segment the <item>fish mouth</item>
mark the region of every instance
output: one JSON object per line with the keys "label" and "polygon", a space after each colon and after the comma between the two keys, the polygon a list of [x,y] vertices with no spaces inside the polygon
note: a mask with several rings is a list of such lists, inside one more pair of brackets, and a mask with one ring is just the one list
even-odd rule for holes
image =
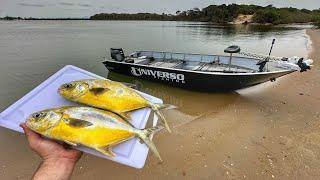
{"label": "fish mouth", "polygon": [[80,93],[74,94],[70,92],[68,94],[68,90],[64,89],[66,88],[61,87],[58,89],[58,93],[63,97],[70,100],[75,100],[83,95],[81,94],[83,93]]}
{"label": "fish mouth", "polygon": [[30,119],[27,119],[25,122],[26,126],[31,129],[32,127],[32,123],[31,125]]}
{"label": "fish mouth", "polygon": [[57,91],[58,91],[59,94],[62,94],[64,90],[63,87],[59,87]]}
{"label": "fish mouth", "polygon": [[66,90],[63,86],[61,86],[58,88],[58,92],[62,92]]}

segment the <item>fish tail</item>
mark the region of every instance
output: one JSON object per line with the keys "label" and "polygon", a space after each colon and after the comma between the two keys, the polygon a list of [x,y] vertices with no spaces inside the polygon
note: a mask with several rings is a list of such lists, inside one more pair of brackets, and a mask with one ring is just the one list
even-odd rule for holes
{"label": "fish tail", "polygon": [[173,105],[161,104],[153,104],[152,103],[151,108],[160,118],[164,124],[164,125],[167,130],[167,131],[171,133],[171,130],[168,124],[166,119],[162,113],[161,114],[160,109],[167,109],[175,107]]}
{"label": "fish tail", "polygon": [[177,106],[169,104],[154,104],[155,107],[159,110],[167,110],[176,109],[177,107]]}
{"label": "fish tail", "polygon": [[162,159],[155,145],[152,140],[153,134],[154,134],[164,128],[161,126],[157,126],[155,127],[154,127],[138,131],[138,133],[137,133],[140,139],[142,139],[142,140],[151,150],[159,159],[162,163]]}

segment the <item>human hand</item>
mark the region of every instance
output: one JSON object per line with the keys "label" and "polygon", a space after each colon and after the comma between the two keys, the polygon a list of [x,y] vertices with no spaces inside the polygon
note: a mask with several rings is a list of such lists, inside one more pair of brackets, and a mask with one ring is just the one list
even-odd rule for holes
{"label": "human hand", "polygon": [[42,137],[38,134],[29,129],[24,122],[20,126],[22,127],[25,133],[29,143],[30,148],[40,156],[44,161],[49,160],[55,159],[58,160],[64,160],[74,162],[74,163],[78,161],[81,156],[81,152],[77,150],[69,148],[66,146],[60,144],[52,140],[46,139]]}
{"label": "human hand", "polygon": [[51,176],[53,180],[54,179],[69,179],[72,173],[74,167],[76,163],[80,158],[82,154],[79,150],[71,149],[69,147],[62,145],[52,140],[46,139],[37,134],[27,127],[25,123],[19,124],[23,129],[25,133],[29,143],[30,148],[35,152],[41,157],[43,161],[40,167],[34,176],[34,179],[50,179]]}

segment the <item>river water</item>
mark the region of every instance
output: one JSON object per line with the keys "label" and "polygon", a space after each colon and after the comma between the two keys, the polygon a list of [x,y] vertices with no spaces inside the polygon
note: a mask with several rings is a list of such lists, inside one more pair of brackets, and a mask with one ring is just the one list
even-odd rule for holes
{"label": "river water", "polygon": [[[267,54],[273,38],[277,39],[272,55],[279,56],[307,56],[310,41],[304,30],[309,26],[284,26],[280,27],[258,26],[219,26],[210,24],[189,22],[126,21],[0,21],[0,80],[1,84],[0,95],[0,107],[1,111],[20,98],[65,65],[71,64],[105,77],[107,77],[107,70],[101,63],[104,57],[109,57],[109,48],[114,47],[122,47],[126,53],[136,50],[148,50],[212,54],[224,54],[223,49],[230,45],[239,45],[243,51]],[[172,104],[178,107],[175,111],[167,114],[169,122],[179,134],[183,134],[183,130],[179,132],[179,128],[197,119],[205,119],[223,111],[227,106],[231,113],[238,113],[231,108],[237,106],[246,113],[259,115],[254,104],[262,102],[259,98],[250,99],[245,95],[254,91],[259,91],[259,88],[251,88],[243,91],[226,93],[203,93],[184,90],[152,82],[140,80],[110,72],[108,77],[114,80],[138,84],[141,90],[163,99],[165,103]],[[5,152],[0,155],[3,161],[0,168],[1,173],[6,173],[5,178],[15,178],[22,174],[25,179],[29,178],[38,162],[32,160],[36,157],[28,151],[25,145],[25,139],[8,130],[0,129],[0,136],[1,146]],[[85,177],[105,173],[103,166],[113,169],[118,176],[122,174],[123,166],[117,166],[113,163],[86,156],[81,162],[81,166],[77,169],[78,177]],[[160,149],[170,154],[171,145],[166,145],[167,136],[160,136]],[[150,177],[147,171],[139,172],[135,171],[133,177]],[[171,138],[172,143],[182,144],[185,140]],[[167,170],[164,168],[153,173],[163,176]],[[226,117],[236,124],[237,114]],[[250,130],[245,132],[252,132],[252,138],[262,132]],[[166,168],[176,171],[174,161]],[[180,163],[179,153],[171,157]],[[224,127],[215,119],[215,128]],[[268,83],[259,87],[268,89],[272,84]],[[266,100],[262,101],[268,106],[273,106],[273,103]],[[242,102],[250,102],[252,107],[245,107]],[[234,149],[232,145],[224,146],[223,153],[227,148]],[[147,168],[158,165],[147,163]],[[189,144],[194,142],[191,136],[190,141],[184,144]],[[30,168],[24,166],[32,161]],[[260,127],[259,122],[255,122],[254,126]],[[23,169],[16,173],[15,168]],[[129,174],[134,172],[126,169]],[[11,153],[16,153],[13,159]],[[212,124],[209,118],[208,124]],[[197,132],[195,127],[193,132]],[[190,131],[189,135],[193,135]]]}
{"label": "river water", "polygon": [[[302,26],[288,27],[230,26],[220,26],[202,23],[184,22],[126,21],[11,21],[13,22],[4,21],[0,23],[0,81],[2,85],[0,92],[0,110],[4,109],[62,67],[69,64],[77,66],[106,77],[108,71],[102,66],[103,57],[109,57],[109,48],[114,47],[122,47],[127,54],[136,50],[148,50],[212,54],[222,54],[225,47],[235,44],[241,46],[243,51],[267,54],[273,37],[277,40],[272,55],[281,56],[303,56],[307,55],[308,39]],[[150,91],[150,93],[169,100],[169,96],[175,97],[184,91],[149,82],[141,81],[137,82],[131,78],[111,73],[110,78],[121,81],[135,82],[143,85],[142,90]],[[180,104],[184,102],[189,103],[187,99],[179,98]]]}

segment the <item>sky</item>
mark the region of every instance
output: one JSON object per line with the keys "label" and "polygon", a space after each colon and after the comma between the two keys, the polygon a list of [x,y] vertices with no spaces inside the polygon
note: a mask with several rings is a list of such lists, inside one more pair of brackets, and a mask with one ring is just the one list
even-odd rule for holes
{"label": "sky", "polygon": [[118,13],[131,13],[144,12],[167,13],[175,14],[176,10],[186,10],[198,7],[200,9],[212,4],[229,4],[233,3],[242,4],[253,4],[265,6],[271,4],[277,7],[291,7],[311,9],[316,9],[320,8],[320,0],[63,0],[59,1],[49,0],[0,0],[0,17],[9,16],[32,17],[57,18],[65,18],[69,17],[78,18],[89,17],[97,13],[109,13],[113,12]]}

